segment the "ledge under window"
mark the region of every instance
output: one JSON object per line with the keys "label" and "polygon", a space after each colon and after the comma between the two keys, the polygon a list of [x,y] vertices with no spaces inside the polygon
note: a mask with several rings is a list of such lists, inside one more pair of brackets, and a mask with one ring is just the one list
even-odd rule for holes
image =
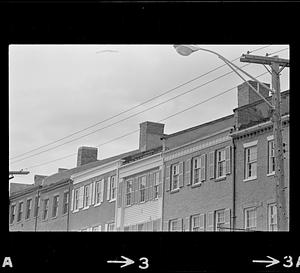
{"label": "ledge under window", "polygon": [[199,183],[193,184],[191,186],[192,188],[196,188],[201,186],[202,184],[202,182],[197,182]]}
{"label": "ledge under window", "polygon": [[116,198],[109,200],[109,202],[113,202],[116,201]]}
{"label": "ledge under window", "polygon": [[95,207],[100,206],[101,203],[97,203],[93,206]]}
{"label": "ledge under window", "polygon": [[171,190],[170,193],[174,193],[179,192],[180,189],[178,188]]}
{"label": "ledge under window", "polygon": [[270,172],[272,173],[267,173],[267,176],[274,176],[275,174],[275,172]]}
{"label": "ledge under window", "polygon": [[83,207],[82,210],[86,210],[90,207],[88,205],[87,207]]}
{"label": "ledge under window", "polygon": [[257,179],[257,176],[253,176],[255,177],[249,177],[243,180],[243,182],[246,182],[251,181]]}
{"label": "ledge under window", "polygon": [[225,176],[221,176],[216,178],[215,181],[216,182],[217,182],[221,181],[226,180],[226,174]]}

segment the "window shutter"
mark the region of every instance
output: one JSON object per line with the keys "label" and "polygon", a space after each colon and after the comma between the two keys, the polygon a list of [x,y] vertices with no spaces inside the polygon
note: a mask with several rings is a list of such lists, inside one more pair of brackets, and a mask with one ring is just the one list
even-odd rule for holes
{"label": "window shutter", "polygon": [[110,193],[111,181],[111,177],[109,176],[107,180],[107,198],[108,202],[110,199]]}
{"label": "window shutter", "polygon": [[189,159],[185,161],[185,166],[184,170],[185,174],[185,178],[184,180],[186,181],[184,181],[186,185],[191,185],[191,165],[192,159]]}
{"label": "window shutter", "polygon": [[199,223],[200,221],[199,226],[199,231],[205,231],[205,214],[200,214],[200,216]]}
{"label": "window shutter", "polygon": [[147,174],[146,177],[146,182],[145,197],[145,198],[146,203],[149,199],[150,191],[150,187],[149,189],[150,185],[150,174]]}
{"label": "window shutter", "polygon": [[92,205],[91,204],[92,192],[92,187],[93,183],[92,182],[89,186],[89,193],[88,206]]}
{"label": "window shutter", "polygon": [[132,231],[137,231],[137,225],[132,225],[131,228]]}
{"label": "window shutter", "polygon": [[153,231],[153,225],[152,221],[150,221],[146,223],[146,226],[145,231]]}
{"label": "window shutter", "polygon": [[136,176],[133,180],[133,197],[132,197],[134,201],[134,203],[139,203],[140,199],[139,188],[139,182],[137,177]]}
{"label": "window shutter", "polygon": [[167,220],[163,221],[163,231],[169,231],[169,222],[170,221]]}
{"label": "window shutter", "polygon": [[73,211],[74,199],[74,190],[73,188],[71,195],[71,211]]}
{"label": "window shutter", "polygon": [[207,229],[205,230],[210,231],[214,231],[214,212],[209,212],[207,216],[208,217],[207,220]]}
{"label": "window shutter", "polygon": [[170,176],[171,170],[170,166],[168,166],[166,167],[165,180],[165,187],[166,191],[170,191]]}
{"label": "window shutter", "polygon": [[201,178],[200,176],[201,181],[205,181],[206,177],[206,154],[202,154],[204,155],[201,155],[200,159],[201,163],[200,162],[201,174]]}
{"label": "window shutter", "polygon": [[108,231],[108,224],[105,224],[105,228],[104,231]]}
{"label": "window shutter", "polygon": [[100,203],[103,202],[104,190],[104,179],[102,179],[100,183],[101,192],[100,199]]}
{"label": "window shutter", "polygon": [[226,174],[230,174],[231,172],[231,146],[227,146],[225,149],[225,153],[226,167]]}
{"label": "window shutter", "polygon": [[79,203],[78,207],[79,209],[83,207],[83,199],[84,191],[84,187],[82,187],[84,186],[80,187],[79,192]]}
{"label": "window shutter", "polygon": [[118,203],[117,207],[119,208],[122,207],[122,198],[123,200],[122,196],[123,192],[122,188],[123,182],[122,180],[121,182],[119,181],[117,189],[118,193],[117,191],[118,196],[118,200],[117,204]]}
{"label": "window shutter", "polygon": [[149,176],[149,200],[152,200],[154,196],[154,173],[150,173]]}
{"label": "window shutter", "polygon": [[91,185],[92,190],[91,201],[91,205],[94,205],[95,201],[95,191],[96,193],[95,186],[96,182],[93,182]]}
{"label": "window shutter", "polygon": [[231,211],[230,209],[226,209],[225,212],[225,222],[224,227],[227,228],[223,230],[225,231],[230,231],[231,225]]}
{"label": "window shutter", "polygon": [[162,195],[162,183],[160,183],[158,187],[158,197],[159,199]]}
{"label": "window shutter", "polygon": [[190,217],[186,217],[185,220],[185,231],[190,231]]}
{"label": "window shutter", "polygon": [[183,181],[183,162],[180,162],[179,165],[179,187],[183,187],[184,186]]}
{"label": "window shutter", "polygon": [[183,218],[179,218],[178,221],[178,231],[184,231],[183,226]]}
{"label": "window shutter", "polygon": [[211,151],[209,154],[209,177],[210,179],[214,178],[215,172],[215,151]]}

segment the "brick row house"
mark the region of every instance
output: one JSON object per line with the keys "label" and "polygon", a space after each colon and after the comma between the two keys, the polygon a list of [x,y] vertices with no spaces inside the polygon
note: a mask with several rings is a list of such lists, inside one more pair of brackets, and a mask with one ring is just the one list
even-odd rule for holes
{"label": "brick row house", "polygon": [[[233,110],[233,114],[190,128],[170,134],[164,134],[164,124],[146,121],[140,124],[139,148],[134,150],[105,159],[97,160],[98,150],[92,147],[79,147],[77,157],[77,167],[68,170],[59,168],[57,173],[48,176],[36,175],[32,185],[11,183],[10,190],[9,230],[14,231],[249,231],[277,231],[276,212],[276,198],[274,172],[274,140],[270,112],[261,98],[252,92],[247,84],[243,83],[238,88],[238,107]],[[289,202],[289,90],[281,93],[283,140],[286,146],[285,159],[286,207]],[[267,90],[261,87],[258,92],[271,101]],[[253,86],[257,84],[249,80]]]}

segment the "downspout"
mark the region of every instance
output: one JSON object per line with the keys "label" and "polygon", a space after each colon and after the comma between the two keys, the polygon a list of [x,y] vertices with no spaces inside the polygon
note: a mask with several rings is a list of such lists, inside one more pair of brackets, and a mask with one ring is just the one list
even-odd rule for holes
{"label": "downspout", "polygon": [[164,224],[163,226],[164,220],[164,198],[165,192],[164,188],[165,176],[165,168],[164,153],[166,148],[165,141],[165,137],[163,137],[161,138],[163,145],[163,147],[161,155],[162,157],[162,182],[161,180],[162,186],[162,208],[161,221],[161,225],[160,230],[163,231],[165,230],[163,230]]}
{"label": "downspout", "polygon": [[39,185],[37,191],[37,204],[34,205],[36,205],[35,208],[35,215],[36,213],[35,222],[35,226],[34,230],[36,233],[37,229],[37,220],[39,212],[38,209],[38,203],[40,203],[40,191],[41,185]]}
{"label": "downspout", "polygon": [[235,231],[236,225],[236,148],[235,139],[233,136],[232,140],[233,146],[233,214],[232,218],[233,222],[233,232]]}
{"label": "downspout", "polygon": [[69,194],[68,207],[67,222],[67,232],[69,232],[69,228],[70,214],[71,197],[71,183],[73,182],[71,178],[69,180],[69,184],[68,188]]}

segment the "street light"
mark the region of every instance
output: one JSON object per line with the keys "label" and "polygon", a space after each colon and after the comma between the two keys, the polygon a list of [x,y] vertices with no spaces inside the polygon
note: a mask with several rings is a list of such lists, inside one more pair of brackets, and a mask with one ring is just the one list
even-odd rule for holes
{"label": "street light", "polygon": [[[289,60],[280,59],[277,57],[267,57],[244,55],[240,60],[245,62],[249,62],[272,65],[272,86],[274,90],[271,89],[261,82],[216,52],[194,45],[174,45],[175,50],[181,55],[187,56],[199,50],[209,52],[215,54],[229,66],[238,76],[244,80],[252,90],[264,100],[271,109],[273,128],[273,133],[274,137],[276,166],[275,170],[276,192],[277,218],[277,222],[279,230],[288,231],[288,226],[287,215],[285,205],[285,198],[284,171],[283,151],[282,136],[281,122],[280,105],[280,84],[279,75],[284,67],[289,67]],[[238,73],[239,70],[256,82],[264,87],[271,92],[272,96],[273,105],[266,100],[249,82],[245,80],[243,76]],[[279,66],[283,66],[281,70],[279,70]]]}

